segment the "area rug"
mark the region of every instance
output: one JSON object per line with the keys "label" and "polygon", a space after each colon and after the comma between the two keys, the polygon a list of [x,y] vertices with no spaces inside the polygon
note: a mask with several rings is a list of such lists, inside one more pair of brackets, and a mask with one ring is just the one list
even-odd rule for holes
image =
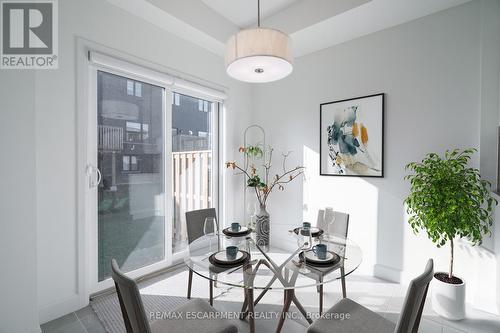
{"label": "area rug", "polygon": [[[122,315],[116,292],[112,294],[98,297],[91,300],[90,304],[92,308],[108,333],[126,333]],[[184,304],[188,301],[185,297],[181,297],[175,296],[169,297],[154,295],[141,295],[144,306],[147,314],[151,311],[171,311]]]}
{"label": "area rug", "polygon": [[[98,297],[91,300],[90,304],[92,308],[108,333],[126,333],[121,311],[116,293]],[[155,312],[166,312],[174,310],[189,301],[185,297],[157,295],[141,295],[146,313]],[[274,332],[278,321],[276,316],[280,313],[281,306],[268,304],[259,304],[256,308],[256,312],[260,314],[260,318],[256,320],[256,332]],[[292,333],[293,332],[305,332],[308,323],[299,315],[286,319],[282,332]],[[214,306],[219,312],[229,312],[236,313],[240,311],[241,307],[241,303],[237,302],[219,301],[215,301]],[[247,321],[242,321],[235,318],[230,321],[238,327],[238,332],[243,333],[249,332],[249,326]],[[297,310],[292,308],[290,313],[297,314]]]}
{"label": "area rug", "polygon": [[[162,313],[173,311],[189,301],[186,297],[188,272],[184,269],[139,282],[139,287],[146,314],[158,312]],[[116,293],[91,298],[90,305],[107,332],[112,333],[126,333],[121,311]],[[283,292],[270,290],[266,295],[265,299],[256,306],[255,310],[258,317],[255,322],[257,332],[261,333],[270,332],[275,332],[278,321],[277,317],[282,309]],[[219,283],[214,289],[214,308],[220,312],[230,314],[236,318],[242,306],[243,292],[241,288],[227,286]],[[286,320],[282,332],[291,333],[305,332],[307,323],[293,306],[290,313],[294,316]],[[207,300],[208,294],[208,281],[195,275],[193,278],[192,297]],[[231,318],[232,323],[236,325],[239,333],[249,332],[249,322]]]}

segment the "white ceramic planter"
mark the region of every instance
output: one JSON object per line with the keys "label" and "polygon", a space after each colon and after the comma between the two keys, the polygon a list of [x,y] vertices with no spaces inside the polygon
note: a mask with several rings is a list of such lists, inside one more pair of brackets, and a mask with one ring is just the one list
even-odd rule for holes
{"label": "white ceramic planter", "polygon": [[451,284],[443,282],[434,277],[432,283],[432,306],[434,311],[439,315],[450,320],[460,320],[465,318],[465,295],[466,289],[464,280],[460,278],[463,282],[462,284]]}

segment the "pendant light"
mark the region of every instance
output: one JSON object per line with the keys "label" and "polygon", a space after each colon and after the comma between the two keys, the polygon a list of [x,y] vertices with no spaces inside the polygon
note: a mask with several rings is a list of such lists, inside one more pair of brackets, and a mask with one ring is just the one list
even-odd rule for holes
{"label": "pendant light", "polygon": [[269,28],[262,28],[260,25],[260,0],[257,1],[258,20],[258,24],[257,28],[251,28],[242,30],[228,39],[226,46],[226,53],[225,62],[228,75],[238,80],[247,82],[258,83],[269,82],[279,80],[289,75],[293,71],[290,41],[290,37],[286,34],[278,30]]}

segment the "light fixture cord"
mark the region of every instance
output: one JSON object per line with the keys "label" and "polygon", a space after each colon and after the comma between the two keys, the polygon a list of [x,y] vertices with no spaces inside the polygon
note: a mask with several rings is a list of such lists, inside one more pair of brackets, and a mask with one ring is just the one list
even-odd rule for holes
{"label": "light fixture cord", "polygon": [[258,14],[258,26],[260,29],[260,0],[257,0]]}

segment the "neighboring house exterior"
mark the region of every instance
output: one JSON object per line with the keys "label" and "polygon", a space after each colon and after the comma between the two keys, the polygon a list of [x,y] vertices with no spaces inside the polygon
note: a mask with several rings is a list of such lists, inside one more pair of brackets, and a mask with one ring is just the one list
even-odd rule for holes
{"label": "neighboring house exterior", "polygon": [[[127,181],[123,176],[132,173],[158,173],[163,149],[163,131],[162,98],[163,90],[158,87],[107,73],[99,72],[98,79],[98,125],[99,167],[103,177],[103,186],[107,188]],[[210,149],[210,114],[212,106],[211,102],[188,96],[174,93],[172,100],[172,152],[198,151]]]}

